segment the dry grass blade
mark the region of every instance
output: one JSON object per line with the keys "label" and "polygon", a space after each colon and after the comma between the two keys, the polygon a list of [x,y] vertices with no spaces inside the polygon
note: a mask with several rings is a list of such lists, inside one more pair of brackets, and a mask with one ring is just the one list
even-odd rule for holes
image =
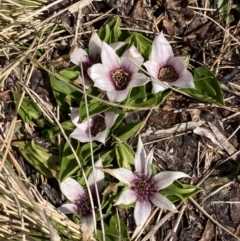
{"label": "dry grass blade", "polygon": [[[69,220],[62,214],[57,211],[54,207],[44,200],[35,188],[35,187],[28,183],[28,189],[26,189],[25,185],[19,177],[11,170],[6,166],[5,166],[0,176],[0,191],[1,195],[0,197],[2,208],[0,218],[0,223],[5,223],[1,227],[0,235],[6,239],[4,240],[14,240],[21,239],[22,235],[25,235],[26,240],[49,240],[56,241],[60,240],[58,233],[60,233],[74,240],[79,240],[81,233],[79,226]],[[50,222],[54,224],[58,231],[55,230]],[[47,223],[46,219],[50,220]]]}
{"label": "dry grass blade", "polygon": [[218,226],[233,237],[237,239],[238,241],[239,239],[240,238],[233,233],[223,226],[208,214],[194,199],[190,197],[190,199],[189,197],[190,201],[194,204],[193,205],[197,207],[197,209],[210,219],[212,223],[216,224]]}
{"label": "dry grass blade", "polygon": [[[53,241],[66,240],[78,240],[82,238],[80,226],[71,221],[64,215],[58,212],[56,208],[42,198],[38,191],[27,178],[12,153],[11,144],[16,126],[17,120],[17,115],[26,91],[29,96],[36,96],[27,89],[20,89],[21,97],[16,104],[16,112],[11,124],[3,129],[6,132],[0,142],[1,154],[0,194],[1,206],[0,224],[1,222],[0,237],[6,240],[49,240]],[[7,59],[11,59],[10,64],[6,64],[2,70],[0,76],[2,86],[9,77],[14,75],[18,76],[20,85],[25,87],[29,85],[29,81],[32,75],[33,65],[29,65],[28,60],[26,62],[26,58],[30,53],[35,57],[39,57],[39,53],[40,45],[48,41],[49,36],[49,32],[55,34],[59,29],[59,25],[48,21],[44,26],[42,23],[45,15],[51,7],[63,2],[63,0],[59,0],[49,4],[47,0],[37,1],[26,0],[22,1],[14,0],[6,0],[1,3],[0,14],[0,43],[1,47],[0,56]],[[22,66],[30,66],[28,75],[22,76],[19,71]],[[83,8],[93,1],[82,1],[78,7]],[[44,114],[49,112],[44,104],[42,104]],[[15,172],[12,168],[18,171],[19,177]],[[72,7],[70,6],[64,10],[66,11]],[[75,4],[72,9],[74,13]],[[16,56],[15,60],[11,56]]]}

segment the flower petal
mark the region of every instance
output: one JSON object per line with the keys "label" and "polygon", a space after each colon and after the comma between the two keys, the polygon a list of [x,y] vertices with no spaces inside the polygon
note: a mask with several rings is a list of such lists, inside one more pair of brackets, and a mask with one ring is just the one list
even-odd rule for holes
{"label": "flower petal", "polygon": [[117,69],[120,68],[120,59],[112,47],[110,47],[107,43],[103,42],[102,50],[101,53],[101,57],[102,63],[106,70],[111,72],[112,71]]}
{"label": "flower petal", "polygon": [[135,157],[135,168],[137,173],[144,173],[146,159],[147,157],[142,141],[140,137],[139,135],[137,148],[136,152]]}
{"label": "flower petal", "polygon": [[137,196],[135,192],[136,191],[134,191],[130,189],[123,191],[117,201],[114,205],[119,205],[121,204],[128,205],[134,202],[136,202],[137,198]]}
{"label": "flower petal", "polygon": [[91,215],[83,216],[82,216],[80,220],[82,224],[81,227],[83,234],[83,241],[89,241],[91,237],[94,230],[94,220],[92,215],[90,214]]}
{"label": "flower petal", "polygon": [[97,33],[95,32],[97,31],[93,31],[92,35],[89,42],[89,53],[91,57],[91,58],[96,59],[99,55],[99,59],[100,58],[102,46],[102,42]]}
{"label": "flower petal", "polygon": [[91,172],[88,178],[88,183],[91,190],[94,195],[95,189],[95,182],[96,182],[98,190],[98,192],[100,192],[103,186],[104,178],[105,177],[104,172],[98,167],[102,167],[102,159],[99,159],[95,164],[95,166]]}
{"label": "flower petal", "polygon": [[[143,58],[142,56],[139,52],[137,48],[133,45],[131,45],[131,47],[126,50],[123,54],[122,57],[131,58],[141,58],[143,62]],[[141,63],[140,65],[142,65]]]}
{"label": "flower petal", "polygon": [[66,196],[68,200],[73,201],[77,200],[80,196],[82,196],[85,192],[81,185],[75,180],[69,177],[64,180],[64,181],[60,183],[60,188],[62,193]]}
{"label": "flower petal", "polygon": [[120,102],[124,101],[127,97],[128,93],[128,88],[127,88],[123,90],[121,90],[117,91],[119,90],[107,91],[106,93],[108,97],[108,99],[112,102]]}
{"label": "flower petal", "polygon": [[152,193],[149,197],[153,204],[156,206],[166,210],[174,211],[176,208],[174,204],[168,199],[162,195],[158,193]]}
{"label": "flower petal", "polygon": [[79,115],[79,108],[70,108],[71,110],[70,116],[72,123],[76,126],[78,126],[79,123],[78,122],[80,118]]}
{"label": "flower petal", "polygon": [[177,87],[186,88],[195,88],[193,76],[190,71],[189,71],[185,69],[181,74],[179,78],[174,82],[172,84]]}
{"label": "flower petal", "polygon": [[81,142],[89,142],[90,140],[88,132],[89,125],[88,122],[85,122],[81,124],[77,124],[80,125],[70,134],[70,138],[73,138],[79,140]]}
{"label": "flower petal", "polygon": [[88,130],[90,126],[91,126],[93,122],[93,118],[90,118],[84,122],[80,123],[77,123],[76,126],[79,130],[80,129],[85,132],[88,133]]}
{"label": "flower petal", "polygon": [[[92,79],[87,75],[89,74],[84,74],[84,84],[86,89],[87,89],[92,86],[93,86],[93,82]],[[83,80],[82,81],[83,83]]]}
{"label": "flower petal", "polygon": [[138,227],[137,226],[137,231],[135,231],[131,239],[132,239],[136,236],[147,220],[151,213],[151,205],[150,201],[141,201],[143,202],[137,201],[134,210],[134,216],[135,222]]}
{"label": "flower petal", "polygon": [[154,78],[158,79],[159,71],[160,67],[161,67],[157,62],[151,61],[146,61],[143,65],[145,66],[150,76],[154,77]]}
{"label": "flower petal", "polygon": [[104,117],[105,119],[106,129],[110,129],[114,124],[116,120],[119,115],[120,114],[116,114],[112,112],[105,112],[105,116]]}
{"label": "flower petal", "polygon": [[92,140],[94,140],[102,143],[105,144],[107,133],[108,130],[106,129],[104,130],[103,131],[98,133],[96,136],[92,136]]}
{"label": "flower petal", "polygon": [[169,43],[165,37],[164,36],[162,31],[153,41],[152,48],[152,52],[150,57],[150,61],[151,60],[160,64],[166,61],[167,61],[168,58],[174,56],[173,53],[171,45]]}
{"label": "flower petal", "polygon": [[[153,92],[156,93],[163,91],[169,88],[168,86],[170,85],[166,82],[160,82],[160,81],[158,82],[154,80],[152,82],[153,88]],[[161,84],[162,83],[164,84]]]}
{"label": "flower petal", "polygon": [[136,225],[139,226],[140,224],[140,226],[144,225],[144,224],[150,215],[151,211],[151,205],[150,201],[146,200],[148,201],[137,201],[134,210],[134,217]]}
{"label": "flower petal", "polygon": [[177,179],[185,177],[189,177],[188,175],[182,172],[168,171],[164,171],[159,173],[153,177],[152,177],[151,181],[155,182],[154,183],[154,188],[155,186],[156,190],[161,190],[167,187],[173,183],[173,181],[177,180]]}
{"label": "flower petal", "polygon": [[150,178],[152,173],[152,167],[151,169],[152,164],[153,154],[153,148],[148,155],[147,157],[141,138],[139,136],[137,150],[135,156],[135,168],[137,172],[137,173],[141,173],[145,175],[148,178]]}
{"label": "flower petal", "polygon": [[150,79],[145,74],[141,73],[134,73],[131,77],[131,79],[127,87],[129,88],[133,87],[142,86],[146,84]]}
{"label": "flower petal", "polygon": [[135,179],[135,174],[132,173],[132,171],[122,168],[117,168],[119,169],[104,169],[103,171],[108,173],[113,176],[117,179],[126,184],[130,186],[131,186],[132,181]]}
{"label": "flower petal", "polygon": [[70,53],[70,58],[71,62],[75,64],[76,65],[80,66],[80,63],[88,63],[90,62],[89,57],[85,50],[81,49],[83,48],[77,48],[77,47],[72,51],[74,52]]}
{"label": "flower petal", "polygon": [[145,162],[145,166],[144,173],[147,178],[150,178],[152,174],[152,166],[153,154],[153,150],[152,148],[148,155]]}
{"label": "flower petal", "polygon": [[59,211],[65,214],[67,214],[76,213],[77,207],[75,204],[64,204],[58,208]]}
{"label": "flower petal", "polygon": [[114,42],[116,43],[111,43],[110,46],[116,51],[125,45],[129,43],[127,42]]}
{"label": "flower petal", "polygon": [[185,68],[186,70],[186,64],[185,59],[184,59],[181,57],[170,57],[172,58],[168,58],[170,59],[168,60],[166,65],[171,66],[172,66],[175,71],[178,75],[178,76],[182,74],[181,73]]}
{"label": "flower petal", "polygon": [[143,58],[135,46],[132,45],[131,47],[124,52],[121,58],[121,67],[130,74],[136,73],[138,72],[140,68],[143,63],[144,59]]}
{"label": "flower petal", "polygon": [[110,72],[105,69],[103,64],[95,64],[90,68],[87,70],[88,74],[94,83],[94,86],[98,87],[99,89],[107,91],[111,91],[115,90],[115,87],[111,79]]}
{"label": "flower petal", "polygon": [[131,240],[132,240],[136,237],[143,227],[144,226],[137,226],[133,233],[132,238],[131,236]]}

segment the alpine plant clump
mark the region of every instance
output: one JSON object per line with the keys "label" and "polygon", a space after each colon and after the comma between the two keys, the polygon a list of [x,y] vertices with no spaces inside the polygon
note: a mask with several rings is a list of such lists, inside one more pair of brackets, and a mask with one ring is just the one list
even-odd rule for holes
{"label": "alpine plant clump", "polygon": [[113,169],[105,169],[103,170],[116,178],[120,181],[130,186],[130,189],[124,190],[115,204],[116,205],[122,204],[127,205],[136,202],[134,210],[134,217],[137,227],[133,234],[132,238],[134,238],[139,232],[150,215],[152,203],[156,206],[160,208],[172,211],[176,209],[174,204],[168,199],[159,193],[159,191],[167,187],[173,183],[177,179],[190,176],[182,172],[164,171],[152,176],[152,169],[153,149],[147,156],[143,144],[139,137],[137,149],[135,157],[135,172],[123,168]]}

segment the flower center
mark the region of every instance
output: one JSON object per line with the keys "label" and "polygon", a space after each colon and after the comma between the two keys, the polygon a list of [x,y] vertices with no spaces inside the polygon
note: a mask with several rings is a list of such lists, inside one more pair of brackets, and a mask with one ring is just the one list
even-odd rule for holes
{"label": "flower center", "polygon": [[122,90],[126,88],[129,82],[129,74],[126,72],[121,68],[120,68],[116,70],[111,72],[111,74],[112,80],[114,84],[116,89],[118,90]]}
{"label": "flower center", "polygon": [[96,136],[99,133],[105,130],[106,128],[105,120],[102,116],[98,116],[93,118],[93,122],[90,130],[92,135],[92,136]]}
{"label": "flower center", "polygon": [[81,216],[85,216],[92,212],[91,205],[88,193],[83,194],[85,195],[80,196],[78,200],[77,200],[75,204],[76,204],[77,208],[76,207],[77,214],[78,212]]}
{"label": "flower center", "polygon": [[177,80],[178,76],[178,75],[175,71],[171,66],[166,66],[162,68],[159,71],[158,78],[160,81],[167,82],[173,82]]}
{"label": "flower center", "polygon": [[154,185],[152,181],[143,174],[136,174],[136,178],[133,182],[132,187],[137,194],[137,199],[140,201],[148,200],[150,194],[156,191],[154,187]]}

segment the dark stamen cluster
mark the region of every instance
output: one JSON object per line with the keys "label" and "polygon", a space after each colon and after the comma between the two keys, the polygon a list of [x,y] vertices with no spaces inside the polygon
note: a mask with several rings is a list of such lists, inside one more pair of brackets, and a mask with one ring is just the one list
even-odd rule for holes
{"label": "dark stamen cluster", "polygon": [[92,136],[96,136],[99,133],[105,130],[106,128],[105,120],[102,116],[98,116],[94,118],[93,121],[90,131],[91,131]]}
{"label": "dark stamen cluster", "polygon": [[112,80],[114,84],[116,89],[118,90],[122,90],[126,88],[129,82],[129,74],[126,72],[121,68],[118,69],[112,72],[111,73]]}
{"label": "dark stamen cluster", "polygon": [[173,82],[177,80],[178,76],[178,75],[175,71],[171,66],[166,66],[162,68],[159,71],[158,79],[161,81],[166,82]]}
{"label": "dark stamen cluster", "polygon": [[133,182],[133,183],[132,187],[137,194],[138,198],[139,201],[148,200],[149,195],[155,191],[154,186],[152,181],[143,174],[138,174],[137,173],[136,178]]}
{"label": "dark stamen cluster", "polygon": [[92,211],[89,196],[86,192],[84,195],[80,196],[78,200],[76,201],[77,211],[76,209],[77,213],[78,213],[82,216],[86,216],[87,215]]}

